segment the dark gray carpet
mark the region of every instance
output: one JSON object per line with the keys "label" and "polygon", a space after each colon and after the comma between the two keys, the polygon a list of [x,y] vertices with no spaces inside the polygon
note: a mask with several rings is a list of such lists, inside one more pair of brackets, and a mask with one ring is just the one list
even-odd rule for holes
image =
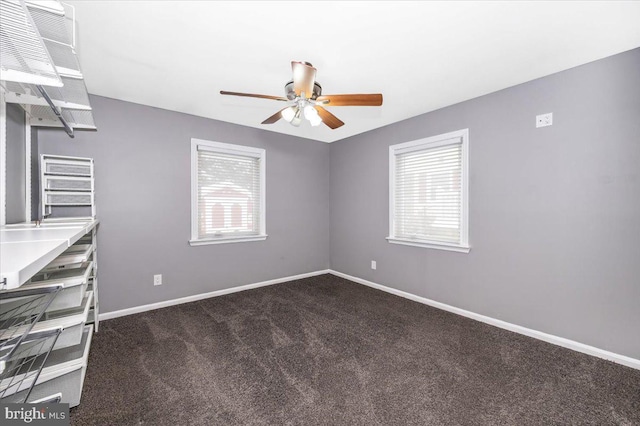
{"label": "dark gray carpet", "polygon": [[81,405],[70,412],[73,425],[280,425],[284,424],[337,425],[460,425],[640,424],[640,371],[578,353],[419,304],[329,275],[324,275],[102,322],[100,332],[94,337]]}

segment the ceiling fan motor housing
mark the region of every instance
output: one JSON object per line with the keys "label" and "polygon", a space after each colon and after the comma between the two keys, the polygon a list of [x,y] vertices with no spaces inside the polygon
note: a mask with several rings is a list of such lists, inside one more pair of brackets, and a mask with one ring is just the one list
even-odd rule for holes
{"label": "ceiling fan motor housing", "polygon": [[[285,86],[285,92],[287,99],[292,100],[296,99],[296,94],[294,88],[294,82],[290,80]],[[322,87],[318,82],[314,82],[313,94],[310,99],[314,100],[321,95],[322,91]]]}

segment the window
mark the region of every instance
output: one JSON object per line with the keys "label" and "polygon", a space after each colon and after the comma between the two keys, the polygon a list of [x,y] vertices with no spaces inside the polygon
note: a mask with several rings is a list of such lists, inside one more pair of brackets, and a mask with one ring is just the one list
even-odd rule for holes
{"label": "window", "polygon": [[192,178],[192,219],[190,244],[194,245],[263,240],[267,237],[265,230],[265,150],[256,148],[192,139],[191,156]]}
{"label": "window", "polygon": [[394,243],[464,252],[469,252],[468,237],[468,129],[467,129],[397,145],[390,146],[390,228],[388,241]]}

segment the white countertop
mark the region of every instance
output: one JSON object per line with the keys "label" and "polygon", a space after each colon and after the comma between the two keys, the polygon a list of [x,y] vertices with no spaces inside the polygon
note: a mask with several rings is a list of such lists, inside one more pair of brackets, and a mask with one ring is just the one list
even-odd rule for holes
{"label": "white countertop", "polygon": [[89,219],[85,220],[76,220],[45,222],[38,227],[31,223],[24,223],[8,225],[0,227],[0,281],[6,278],[6,284],[0,289],[11,289],[19,287],[84,235],[90,231],[98,224],[98,220]]}

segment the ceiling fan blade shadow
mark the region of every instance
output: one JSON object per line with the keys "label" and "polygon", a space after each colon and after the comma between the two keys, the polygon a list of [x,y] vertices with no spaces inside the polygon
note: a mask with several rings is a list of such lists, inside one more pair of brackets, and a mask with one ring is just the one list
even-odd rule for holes
{"label": "ceiling fan blade shadow", "polygon": [[339,94],[337,95],[322,95],[315,100],[327,106],[382,106],[383,98],[382,94]]}
{"label": "ceiling fan blade shadow", "polygon": [[282,111],[283,111],[289,107],[285,107],[271,116],[264,120],[261,124],[272,124],[276,122],[282,118],[282,114],[281,116]]}
{"label": "ceiling fan blade shadow", "polygon": [[288,99],[287,98],[275,96],[258,94],[243,93],[239,92],[220,91],[220,94],[223,95],[246,97],[258,98],[274,100],[281,101],[288,101]]}
{"label": "ceiling fan blade shadow", "polygon": [[300,96],[303,91],[306,99],[311,98],[313,91],[316,74],[316,68],[305,63],[294,61],[291,62],[293,75],[294,89],[296,95]]}
{"label": "ceiling fan blade shadow", "polygon": [[343,122],[330,112],[320,106],[316,105],[314,107],[317,111],[322,119],[323,123],[332,129],[338,128],[346,124]]}

